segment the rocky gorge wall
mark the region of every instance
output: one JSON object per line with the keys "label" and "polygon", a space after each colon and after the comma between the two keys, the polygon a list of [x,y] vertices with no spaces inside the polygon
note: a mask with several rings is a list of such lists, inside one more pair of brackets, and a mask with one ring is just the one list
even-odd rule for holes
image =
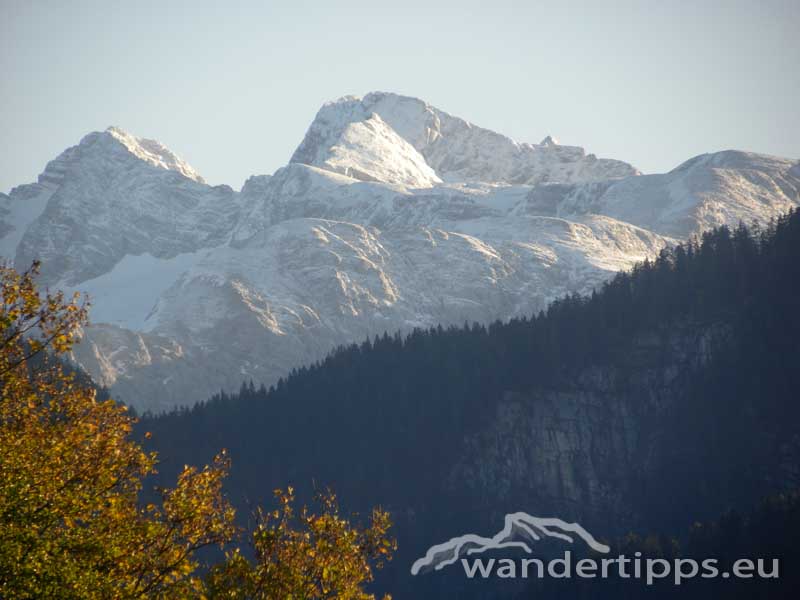
{"label": "rocky gorge wall", "polygon": [[670,437],[664,428],[687,395],[692,376],[710,360],[712,347],[729,337],[729,329],[721,326],[696,329],[688,325],[674,330],[650,335],[637,340],[623,365],[587,368],[557,389],[541,389],[528,392],[506,392],[484,430],[465,439],[463,458],[452,470],[448,486],[467,489],[476,503],[497,521],[504,513],[522,510],[531,514],[577,520],[586,526],[596,525],[606,534],[623,532],[636,527],[648,514],[647,498],[654,483],[651,478],[660,467],[663,446]]}

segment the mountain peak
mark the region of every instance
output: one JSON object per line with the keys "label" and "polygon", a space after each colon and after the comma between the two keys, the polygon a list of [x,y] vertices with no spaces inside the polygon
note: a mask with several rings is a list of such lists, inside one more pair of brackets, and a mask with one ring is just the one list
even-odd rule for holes
{"label": "mountain peak", "polygon": [[[440,110],[418,98],[386,92],[371,92],[362,97],[346,96],[322,106],[290,161],[330,170],[334,162],[336,171],[375,181],[376,169],[364,170],[360,164],[345,162],[363,155],[386,157],[393,167],[402,163],[402,168],[383,169],[391,178],[376,177],[381,182],[407,184],[412,180],[412,187],[426,187],[439,182],[481,182],[531,185],[544,182],[575,183],[622,178],[640,173],[633,167],[621,161],[596,158],[578,147],[560,145],[549,135],[540,145],[520,144],[506,136],[478,126]],[[375,115],[379,116],[381,127],[366,125]],[[353,148],[354,126],[358,131],[358,149]],[[350,148],[345,158],[342,154],[342,148]],[[387,145],[390,138],[396,142]],[[398,144],[401,139],[407,145]]]}
{"label": "mountain peak", "polygon": [[116,126],[109,126],[104,133],[110,136],[120,143],[132,154],[141,160],[157,167],[178,172],[188,178],[201,183],[205,183],[204,179],[187,163],[162,144],[156,140],[137,137]]}
{"label": "mountain peak", "polygon": [[791,159],[763,154],[729,149],[710,153],[700,154],[685,161],[676,167],[672,172],[686,171],[692,168],[743,169],[754,171],[777,171],[790,169],[796,161]]}
{"label": "mountain peak", "polygon": [[419,152],[382,119],[378,113],[374,112],[368,118],[348,123],[343,129],[335,145],[331,146],[320,167],[363,181],[371,181],[402,185],[411,188],[426,188],[442,182]]}

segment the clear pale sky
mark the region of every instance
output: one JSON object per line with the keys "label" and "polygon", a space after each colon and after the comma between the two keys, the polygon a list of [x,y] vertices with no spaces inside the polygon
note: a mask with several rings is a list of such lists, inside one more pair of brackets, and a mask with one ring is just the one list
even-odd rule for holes
{"label": "clear pale sky", "polygon": [[380,89],[417,96],[446,111],[521,141],[538,142],[548,134],[601,156],[627,160],[646,172],[665,172],[695,154],[732,148],[800,158],[800,8],[798,0],[539,2],[401,0],[302,2],[44,1],[0,0],[0,131],[3,143],[0,165],[0,192],[34,179],[48,161],[89,132],[115,124],[139,136],[157,138],[191,164],[212,184],[226,183],[237,189],[250,174],[270,173],[286,163],[323,101]]}

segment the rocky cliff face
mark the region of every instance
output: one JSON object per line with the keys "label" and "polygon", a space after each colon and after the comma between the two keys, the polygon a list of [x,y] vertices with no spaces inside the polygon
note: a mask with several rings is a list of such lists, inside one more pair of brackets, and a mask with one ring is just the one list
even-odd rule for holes
{"label": "rocky cliff face", "polygon": [[797,205],[799,168],[794,160],[735,151],[725,151],[698,156],[687,161],[668,173],[638,176],[617,181],[587,184],[548,186],[538,188],[530,205],[531,210],[568,218],[572,215],[598,213],[641,226],[663,235],[686,238],[701,231],[724,225],[761,223],[782,214]]}
{"label": "rocky cliff face", "polygon": [[[505,136],[477,126],[429,105],[421,100],[394,94],[375,92],[360,98],[349,96],[323,106],[291,160],[343,172],[349,165],[354,178],[392,183],[407,183],[415,187],[427,187],[441,179],[452,182],[497,182],[529,185],[547,182],[561,182],[572,183],[620,178],[639,174],[633,166],[618,160],[600,159],[578,147],[558,145],[550,135],[539,144],[518,143]],[[370,172],[355,168],[353,161],[363,161],[365,147],[372,154],[383,156],[382,167]],[[414,161],[424,165],[408,178],[399,177],[391,165]],[[361,135],[356,143],[354,130],[368,127],[391,131],[393,136]],[[415,151],[416,158],[407,158]]]}
{"label": "rocky cliff face", "polygon": [[[139,140],[112,127],[108,131],[88,135],[76,146],[67,150],[47,166],[32,197],[18,199],[16,188],[12,193],[8,205],[33,204],[40,210],[30,222],[10,221],[14,232],[19,238],[13,257],[18,266],[28,265],[35,258],[42,260],[44,283],[73,286],[109,272],[126,256],[147,253],[154,257],[167,260],[179,254],[221,244],[238,218],[238,208],[232,190],[226,186],[208,187],[192,169],[157,143],[150,140]],[[7,257],[12,258],[9,242]]]}
{"label": "rocky cliff face", "polygon": [[704,366],[711,357],[711,348],[729,337],[728,327],[705,327],[697,329],[688,325],[638,339],[624,364],[587,369],[557,389],[533,391],[529,393],[506,393],[487,428],[465,440],[463,459],[453,469],[449,484],[455,489],[468,489],[478,505],[489,513],[502,514],[503,507],[577,520],[587,526],[596,525],[608,535],[634,529],[653,516],[648,501],[648,489],[664,489],[653,480],[662,467],[663,447],[672,435],[667,428],[669,416],[682,409],[678,400],[686,397],[691,374]]}
{"label": "rocky cliff face", "polygon": [[88,292],[93,301],[92,323],[74,357],[100,383],[137,408],[158,410],[201,400],[221,388],[237,388],[243,379],[270,384],[294,367],[318,359],[335,346],[387,331],[500,319],[536,312],[562,294],[587,292],[614,273],[659,252],[665,245],[716,225],[766,220],[800,203],[800,168],[795,161],[738,152],[703,155],[664,175],[641,175],[628,163],[595,158],[580,148],[561,146],[549,137],[540,144],[521,144],[450,115],[417,99],[375,92],[362,98],[349,97],[323,106],[288,165],[272,175],[251,177],[240,192],[206,185],[198,173],[156,141],[137,138],[116,128],[91,134],[48,164],[37,183],[18,187],[0,198],[0,254],[23,269],[35,258],[43,260],[44,285]]}

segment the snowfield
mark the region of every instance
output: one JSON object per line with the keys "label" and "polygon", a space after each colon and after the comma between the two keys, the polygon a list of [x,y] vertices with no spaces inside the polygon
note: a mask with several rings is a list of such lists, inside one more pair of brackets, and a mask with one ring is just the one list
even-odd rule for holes
{"label": "snowfield", "polygon": [[764,222],[800,203],[800,162],[732,150],[695,157],[666,174],[643,175],[626,162],[598,158],[577,147],[561,146],[548,136],[541,144],[523,144],[452,116],[415,98],[375,92],[362,98],[348,97],[323,105],[288,165],[273,174],[252,176],[238,193],[227,186],[208,186],[194,169],[156,141],[138,138],[117,128],[92,133],[48,164],[36,183],[20,186],[0,198],[0,254],[22,269],[37,257],[43,261],[43,283],[49,287],[89,292],[95,306],[74,359],[121,399],[141,409],[159,410],[200,401],[221,388],[236,389],[244,378],[271,384],[295,367],[319,359],[337,345],[396,330],[508,318],[534,313],[562,294],[589,291],[617,272],[658,253],[664,246],[722,224]]}

